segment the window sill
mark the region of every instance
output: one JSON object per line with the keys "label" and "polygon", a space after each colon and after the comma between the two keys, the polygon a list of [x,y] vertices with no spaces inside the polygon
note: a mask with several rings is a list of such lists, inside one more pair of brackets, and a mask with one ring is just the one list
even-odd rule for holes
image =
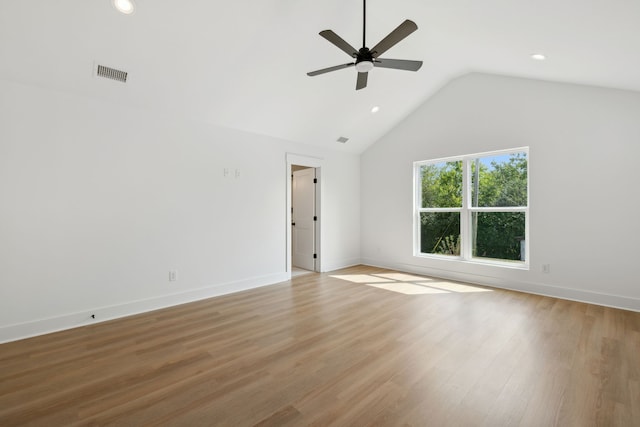
{"label": "window sill", "polygon": [[498,260],[487,260],[474,258],[470,260],[452,256],[431,254],[414,254],[414,257],[448,262],[455,262],[465,264],[483,266],[496,267],[510,269],[530,271],[529,263],[525,261],[523,262],[515,261],[511,262]]}

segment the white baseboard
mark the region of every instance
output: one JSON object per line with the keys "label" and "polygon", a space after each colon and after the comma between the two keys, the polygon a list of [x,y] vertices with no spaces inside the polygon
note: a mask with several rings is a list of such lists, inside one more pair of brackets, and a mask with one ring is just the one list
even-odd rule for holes
{"label": "white baseboard", "polygon": [[341,261],[324,264],[322,264],[322,272],[328,272],[355,266],[363,264],[361,258],[353,258],[351,259],[341,260]]}
{"label": "white baseboard", "polygon": [[[92,324],[160,309],[214,297],[287,281],[291,277],[286,273],[278,273],[207,287],[189,291],[125,303],[117,305],[88,309],[84,311],[17,324],[0,327],[0,343],[8,342],[59,331]],[[93,313],[95,318],[90,317]]]}
{"label": "white baseboard", "polygon": [[366,258],[361,261],[366,265],[397,270],[405,272],[480,285],[523,292],[598,305],[640,312],[640,299],[636,298],[602,293],[539,283],[503,279],[489,276],[455,272],[449,270],[435,269],[411,264],[396,262],[389,262]]}

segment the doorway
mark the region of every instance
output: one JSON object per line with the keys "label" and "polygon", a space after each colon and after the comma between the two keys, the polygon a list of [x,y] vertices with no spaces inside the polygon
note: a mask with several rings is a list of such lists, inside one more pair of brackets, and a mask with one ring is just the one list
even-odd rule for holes
{"label": "doorway", "polygon": [[320,229],[321,219],[321,159],[291,154],[287,154],[287,257],[286,262],[287,270],[292,276],[321,271],[321,234]]}
{"label": "doorway", "polygon": [[317,255],[315,249],[316,232],[315,227],[318,217],[316,213],[316,187],[317,183],[316,168],[296,165],[292,165],[291,202],[291,219],[292,275],[298,275],[308,271],[316,271],[316,263]]}

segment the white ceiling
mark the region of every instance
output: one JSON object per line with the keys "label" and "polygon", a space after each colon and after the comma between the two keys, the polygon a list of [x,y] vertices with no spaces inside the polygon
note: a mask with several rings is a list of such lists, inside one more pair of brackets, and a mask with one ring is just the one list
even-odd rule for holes
{"label": "white ceiling", "polygon": [[[425,61],[418,73],[377,68],[370,73],[368,88],[355,92],[356,71],[352,68],[310,78],[305,72],[349,62],[350,57],[318,35],[320,30],[331,29],[357,48],[361,45],[362,0],[226,0],[136,0],[137,11],[128,17],[115,11],[110,0],[0,0],[0,78],[109,100],[115,103],[133,106],[332,149],[361,152],[454,77],[473,71],[478,71],[640,91],[640,0],[368,0],[367,44],[370,48],[405,19],[413,19],[420,28],[382,57]],[[127,84],[93,77],[94,61],[130,72]],[[545,62],[532,61],[530,54],[540,52],[548,56]],[[335,142],[340,135],[351,138],[346,145]],[[381,110],[375,115],[369,111],[377,104]]]}

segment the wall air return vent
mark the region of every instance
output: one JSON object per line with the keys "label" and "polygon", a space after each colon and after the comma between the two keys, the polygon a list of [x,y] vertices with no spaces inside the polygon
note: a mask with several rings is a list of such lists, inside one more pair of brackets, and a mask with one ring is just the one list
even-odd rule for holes
{"label": "wall air return vent", "polygon": [[97,65],[97,76],[114,80],[121,82],[126,83],[128,73],[127,72],[108,67],[101,65]]}

